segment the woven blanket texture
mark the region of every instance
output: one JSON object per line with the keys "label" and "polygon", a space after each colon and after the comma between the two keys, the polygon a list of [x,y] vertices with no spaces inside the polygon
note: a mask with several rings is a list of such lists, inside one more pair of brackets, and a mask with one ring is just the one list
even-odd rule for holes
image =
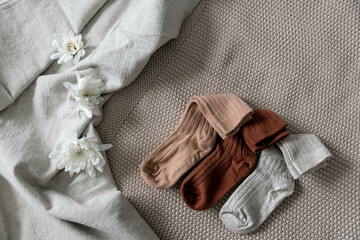
{"label": "woven blanket texture", "polygon": [[[104,107],[104,118],[98,129],[103,142],[111,143],[115,146],[108,151],[108,161],[118,187],[161,239],[360,239],[360,204],[359,200],[360,170],[359,162],[360,148],[360,6],[358,1],[335,0],[287,1],[241,1],[207,0],[201,2],[184,24],[178,39],[170,42],[156,52],[138,78],[129,86],[113,95]],[[215,93],[235,93],[252,107],[271,109],[289,123],[288,129],[294,133],[312,133],[318,136],[334,155],[327,167],[297,180],[294,194],[285,200],[255,233],[248,235],[238,235],[226,229],[218,217],[219,210],[230,195],[226,195],[216,206],[206,211],[195,211],[187,208],[178,191],[182,180],[169,190],[157,190],[147,185],[140,176],[139,165],[173,130],[191,96]]]}

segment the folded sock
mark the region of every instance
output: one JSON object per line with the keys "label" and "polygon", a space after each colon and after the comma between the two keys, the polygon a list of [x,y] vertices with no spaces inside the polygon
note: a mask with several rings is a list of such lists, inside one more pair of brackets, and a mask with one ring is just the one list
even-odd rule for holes
{"label": "folded sock", "polygon": [[295,179],[298,179],[302,175],[316,170],[325,166],[326,166],[326,161],[332,157],[332,155],[330,152],[317,136],[310,134],[292,134],[277,143],[284,156],[284,158],[290,172]]}
{"label": "folded sock", "polygon": [[219,214],[222,221],[228,229],[238,233],[245,234],[252,232],[258,228],[284,199],[293,193],[294,189],[294,180],[288,170],[282,154],[279,148],[275,145],[268,149],[262,151],[256,168],[233,193],[221,209]]}
{"label": "folded sock", "polygon": [[233,136],[229,137],[224,140],[218,138],[216,145],[216,147],[211,154],[204,158],[200,164],[186,177],[181,186],[180,191],[182,197],[187,206],[195,210],[204,210],[213,206],[229,191],[240,181],[246,178],[251,172],[255,166],[257,156],[248,148],[243,139],[241,133],[238,133]]}
{"label": "folded sock", "polygon": [[178,125],[166,140],[159,145],[140,165],[140,171],[143,178],[149,185],[158,188],[168,188],[174,185],[182,175],[208,154],[212,149],[216,141],[217,133],[223,138],[233,135],[243,124],[251,119],[252,109],[243,101],[234,94],[219,94],[217,95],[196,96],[191,98]]}
{"label": "folded sock", "polygon": [[233,94],[217,94],[213,95],[209,95],[197,96],[191,98],[190,102],[193,102],[197,104],[206,119],[209,123],[220,136],[224,140],[226,137],[234,135],[240,128],[244,124],[252,119],[253,109],[248,106],[244,101],[237,96]]}
{"label": "folded sock", "polygon": [[286,129],[287,123],[272,111],[264,109],[255,109],[251,121],[250,121],[242,127],[242,132],[246,143],[253,152],[257,153],[264,149],[269,148],[273,144],[277,142],[283,138],[289,135],[289,133]]}

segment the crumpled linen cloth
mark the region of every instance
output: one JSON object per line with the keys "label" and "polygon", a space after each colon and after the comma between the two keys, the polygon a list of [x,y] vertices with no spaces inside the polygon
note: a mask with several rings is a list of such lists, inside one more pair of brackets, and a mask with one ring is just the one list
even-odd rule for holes
{"label": "crumpled linen cloth", "polygon": [[[36,0],[30,1],[9,0],[0,2],[0,172],[0,239],[157,239],[156,235],[117,189],[108,166],[93,179],[84,172],[75,175],[71,178],[68,173],[57,169],[57,163],[47,157],[54,147],[73,131],[77,132],[79,137],[87,134],[92,124],[97,125],[102,117],[88,119],[84,113],[72,114],[74,103],[69,100],[67,90],[63,85],[64,81],[76,83],[75,70],[82,76],[89,74],[102,79],[105,84],[105,101],[110,97],[111,93],[131,83],[144,67],[152,53],[167,41],[177,36],[182,22],[191,12],[198,2],[197,0],[131,0],[126,1],[84,0],[76,1],[64,0],[54,1]],[[51,44],[54,34],[63,35],[72,30],[75,34],[82,33],[86,54],[76,66],[58,65],[48,57],[56,51]]]}

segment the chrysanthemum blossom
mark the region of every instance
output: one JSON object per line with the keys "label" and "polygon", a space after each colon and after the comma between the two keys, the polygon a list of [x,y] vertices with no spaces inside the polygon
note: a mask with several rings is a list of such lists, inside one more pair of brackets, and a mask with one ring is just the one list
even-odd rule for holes
{"label": "chrysanthemum blossom", "polygon": [[57,144],[54,151],[49,154],[49,158],[53,160],[57,161],[57,165],[58,169],[64,169],[66,173],[68,171],[71,178],[74,173],[78,173],[84,170],[91,177],[96,177],[96,170],[103,173],[103,168],[105,164],[105,160],[101,152],[107,150],[113,146],[110,144],[101,144],[97,137],[91,130],[86,137],[78,138],[76,132],[73,132],[70,137],[66,140]]}
{"label": "chrysanthemum blossom", "polygon": [[68,63],[72,61],[74,65],[75,64],[79,62],[80,58],[84,56],[85,54],[84,45],[82,41],[82,37],[81,34],[75,35],[71,30],[67,35],[63,36],[63,38],[62,39],[55,36],[56,39],[52,42],[52,45],[56,48],[58,52],[51,55],[49,59],[55,60],[53,59],[58,59],[57,63],[60,64]]}
{"label": "chrysanthemum blossom", "polygon": [[64,82],[63,85],[68,89],[70,94],[70,98],[77,104],[77,108],[79,111],[83,111],[88,118],[92,118],[93,115],[100,115],[100,112],[98,104],[104,100],[101,96],[102,91],[104,90],[104,86],[101,79],[95,79],[89,75],[85,75],[84,77],[80,77],[80,73],[76,72],[77,84],[75,84],[68,82]]}

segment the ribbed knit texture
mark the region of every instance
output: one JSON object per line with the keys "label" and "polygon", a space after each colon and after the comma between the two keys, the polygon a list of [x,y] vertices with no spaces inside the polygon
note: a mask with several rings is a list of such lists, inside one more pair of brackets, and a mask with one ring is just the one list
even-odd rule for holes
{"label": "ribbed knit texture", "polygon": [[262,151],[258,164],[254,171],[235,191],[230,197],[221,209],[219,214],[221,219],[228,229],[241,234],[247,234],[256,230],[268,217],[277,206],[287,197],[293,193],[295,185],[294,180],[288,170],[282,154],[276,145],[270,148]]}
{"label": "ribbed knit texture", "polygon": [[[359,51],[360,47],[360,5],[358,1],[339,0],[295,1],[290,0],[276,1],[253,0],[249,1],[208,0],[202,1],[185,23],[178,38],[157,51],[138,78],[129,86],[114,94],[104,107],[104,117],[98,129],[103,141],[115,145],[106,153],[115,181],[122,192],[162,240],[186,239],[257,240],[267,239],[286,240],[313,239],[358,239],[360,235],[360,197],[355,193],[360,191],[359,137],[360,117],[359,81],[360,71]],[[180,180],[174,187],[164,191],[158,191],[144,183],[139,171],[139,165],[171,132],[179,121],[185,107],[191,96],[230,92],[236,94],[252,107],[271,109],[289,123],[288,130],[293,133],[313,133],[321,139],[334,156],[327,167],[302,177],[296,183],[295,192],[283,202],[253,234],[241,235],[228,230],[218,217],[219,210],[231,194],[227,194],[216,206],[205,211],[194,211],[186,206],[179,194]]]}
{"label": "ribbed knit texture", "polygon": [[317,136],[310,134],[292,134],[277,143],[284,156],[284,158],[290,172],[294,178],[294,179],[298,179],[301,175],[314,171],[327,165],[327,161],[333,156],[330,152]]}
{"label": "ribbed knit texture", "polygon": [[140,166],[141,174],[146,183],[155,188],[168,188],[174,185],[179,179],[186,172],[211,151],[215,143],[217,133],[225,138],[236,132],[240,126],[251,119],[252,109],[244,102],[234,94],[220,94],[218,95],[212,95],[192,97],[189,102],[179,123],[175,129],[143,162]]}
{"label": "ribbed knit texture", "polygon": [[224,140],[218,139],[216,146],[212,153],[205,158],[201,162],[184,180],[180,188],[180,192],[183,199],[187,206],[196,210],[204,210],[209,208],[216,204],[220,199],[240,181],[246,178],[251,172],[255,166],[256,162],[256,154],[251,151],[246,145],[240,132],[233,136],[229,137]]}
{"label": "ribbed knit texture", "polygon": [[277,142],[283,138],[289,135],[289,133],[286,129],[287,123],[283,120],[280,117],[270,110],[264,109],[254,109],[253,119],[243,126],[242,131],[246,143],[253,152],[257,153],[264,149],[269,148],[273,144]]}
{"label": "ribbed knit texture", "polygon": [[252,118],[253,110],[240,98],[233,94],[218,94],[216,95],[207,95],[194,97],[189,101],[196,103],[210,124],[220,136],[223,139],[236,133],[244,123],[248,122]]}

